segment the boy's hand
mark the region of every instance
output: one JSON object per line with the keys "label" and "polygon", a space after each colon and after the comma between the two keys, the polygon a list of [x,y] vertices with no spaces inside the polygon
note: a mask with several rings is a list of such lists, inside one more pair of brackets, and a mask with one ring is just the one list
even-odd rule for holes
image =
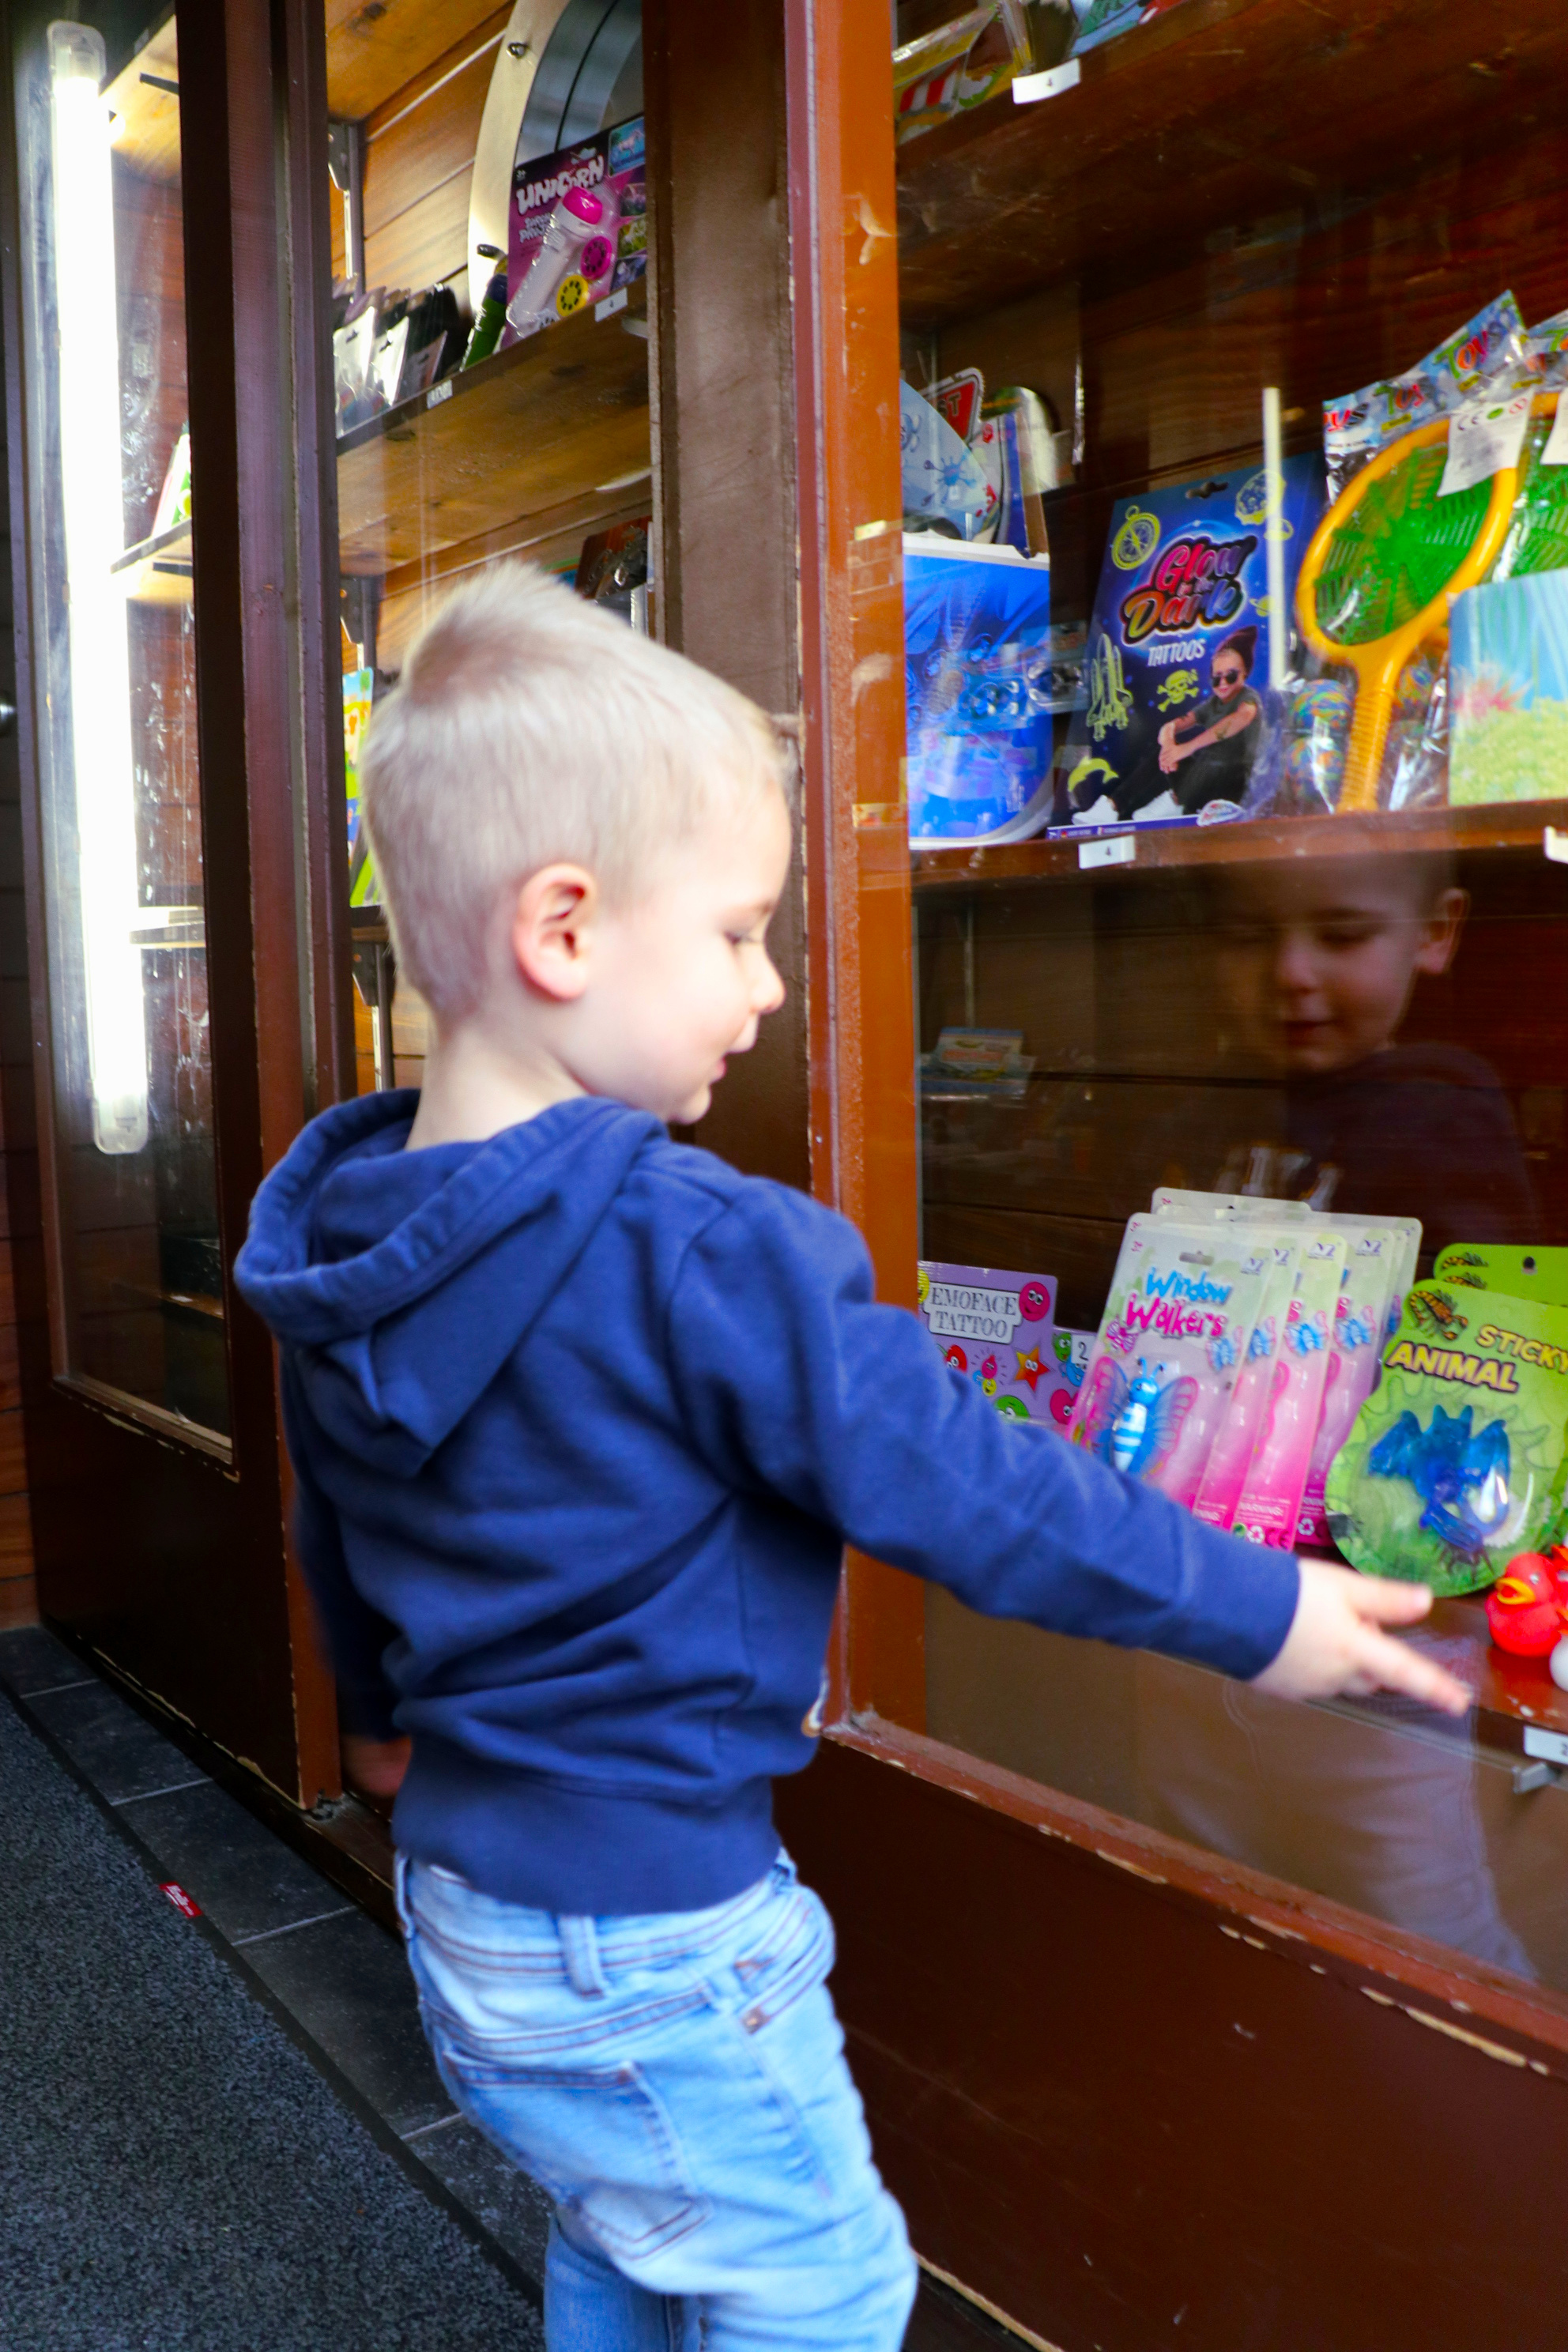
{"label": "boy's hand", "polygon": [[1380,1628],[1414,1623],[1427,1613],[1433,1597],[1426,1587],[1368,1577],[1310,1560],[1301,1560],[1300,1598],[1287,1639],[1272,1663],[1254,1679],[1255,1686],[1277,1696],[1301,1700],[1344,1696],[1365,1696],[1381,1688],[1398,1692],[1457,1717],[1472,1705],[1471,1693],[1455,1677]]}
{"label": "boy's hand", "polygon": [[386,1800],[396,1796],[407,1769],[411,1752],[411,1740],[405,1737],[383,1741],[346,1733],[340,1743],[344,1780],[366,1796]]}

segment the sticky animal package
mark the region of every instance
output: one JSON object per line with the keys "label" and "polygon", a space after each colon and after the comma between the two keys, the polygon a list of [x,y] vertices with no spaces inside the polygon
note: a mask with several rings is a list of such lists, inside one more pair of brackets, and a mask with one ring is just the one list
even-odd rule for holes
{"label": "sticky animal package", "polygon": [[1196,1496],[1211,1446],[1228,1410],[1258,1310],[1274,1252],[1247,1223],[1186,1223],[1177,1218],[1140,1214],[1129,1220],[1102,1323],[1068,1430],[1069,1438],[1121,1470],[1144,1478],[1189,1507]]}
{"label": "sticky animal package", "polygon": [[1491,1583],[1518,1552],[1545,1550],[1558,1529],[1568,1477],[1568,1309],[1497,1291],[1477,1292],[1433,1279],[1412,1288],[1377,1387],[1365,1402],[1328,1475],[1325,1500],[1329,1528],[1346,1559],[1363,1570],[1426,1583],[1441,1595],[1473,1591]]}

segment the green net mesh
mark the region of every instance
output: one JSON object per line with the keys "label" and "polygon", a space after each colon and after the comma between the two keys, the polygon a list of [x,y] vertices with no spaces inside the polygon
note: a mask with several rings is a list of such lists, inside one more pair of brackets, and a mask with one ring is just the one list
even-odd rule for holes
{"label": "green net mesh", "polygon": [[1490,480],[1442,499],[1437,493],[1447,457],[1446,439],[1415,449],[1367,490],[1334,534],[1316,586],[1317,619],[1325,635],[1340,645],[1360,645],[1384,637],[1415,617],[1447,584],[1476,539],[1490,504]]}
{"label": "green net mesh", "polygon": [[1500,579],[1568,568],[1568,467],[1543,467],[1539,460],[1554,420],[1550,415],[1531,420],[1521,461],[1521,490],[1493,577]]}

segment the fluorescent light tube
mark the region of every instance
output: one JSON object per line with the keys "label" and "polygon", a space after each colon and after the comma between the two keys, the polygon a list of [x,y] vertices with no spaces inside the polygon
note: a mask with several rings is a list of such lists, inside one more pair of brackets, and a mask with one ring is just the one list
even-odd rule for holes
{"label": "fluorescent light tube", "polygon": [[68,617],[79,894],[94,1143],[105,1154],[138,1153],[148,1139],[147,1046],[141,953],[131,934],[139,910],[127,604],[110,568],[124,548],[110,113],[100,93],[106,64],[102,37],[81,25],[56,21],[47,30],[51,100],[53,238],[58,340],[57,386]]}

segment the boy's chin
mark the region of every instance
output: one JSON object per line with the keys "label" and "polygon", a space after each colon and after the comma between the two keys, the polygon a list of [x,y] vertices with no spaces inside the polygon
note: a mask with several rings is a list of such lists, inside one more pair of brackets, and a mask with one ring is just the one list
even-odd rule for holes
{"label": "boy's chin", "polygon": [[689,1127],[694,1125],[703,1118],[710,1107],[712,1098],[712,1087],[705,1084],[667,1114],[668,1123],[674,1126]]}

